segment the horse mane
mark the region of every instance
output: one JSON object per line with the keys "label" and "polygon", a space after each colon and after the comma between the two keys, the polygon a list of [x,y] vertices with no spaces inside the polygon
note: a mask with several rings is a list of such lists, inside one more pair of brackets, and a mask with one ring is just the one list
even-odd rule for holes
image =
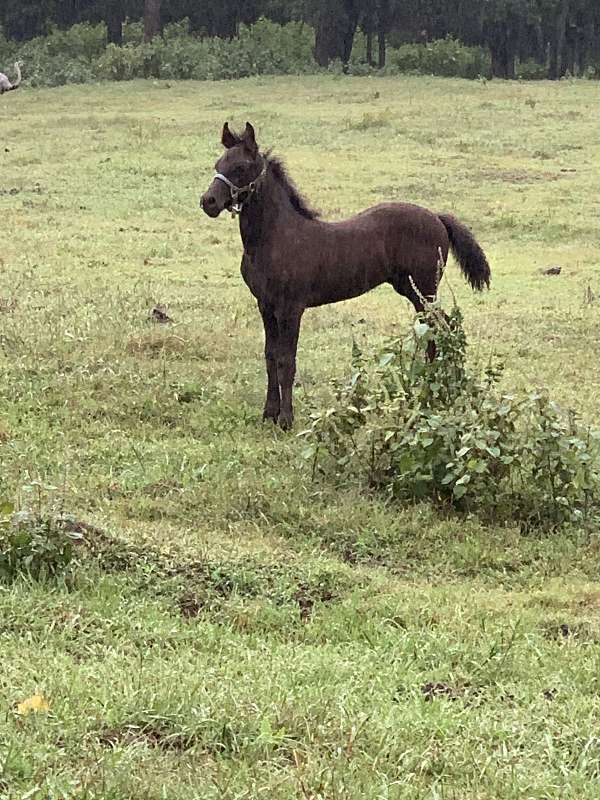
{"label": "horse mane", "polygon": [[320,213],[311,207],[306,198],[302,195],[289,175],[285,166],[281,159],[272,155],[270,150],[264,154],[269,168],[273,176],[286,192],[293,207],[299,214],[307,219],[313,220],[319,217]]}

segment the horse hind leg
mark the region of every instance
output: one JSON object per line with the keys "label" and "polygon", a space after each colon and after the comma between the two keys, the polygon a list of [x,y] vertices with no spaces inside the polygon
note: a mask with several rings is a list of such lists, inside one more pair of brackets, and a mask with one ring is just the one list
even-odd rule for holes
{"label": "horse hind leg", "polygon": [[[421,281],[419,283],[408,273],[403,273],[396,274],[390,281],[396,292],[405,297],[411,302],[414,307],[417,314],[423,313],[426,309],[426,302],[434,302],[437,292],[437,283],[436,279]],[[431,362],[435,359],[437,352],[435,341],[431,339],[428,344],[427,349],[427,357]]]}

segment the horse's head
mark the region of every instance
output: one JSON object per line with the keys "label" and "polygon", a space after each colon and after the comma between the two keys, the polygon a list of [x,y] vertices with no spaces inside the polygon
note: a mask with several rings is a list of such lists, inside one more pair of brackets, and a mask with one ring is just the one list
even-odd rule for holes
{"label": "horse's head", "polygon": [[243,135],[238,135],[231,131],[226,121],[222,133],[222,143],[226,151],[215,164],[216,174],[208,189],[201,197],[200,204],[205,213],[214,218],[224,210],[238,211],[255,189],[257,179],[264,174],[266,161],[259,154],[253,126],[247,121]]}

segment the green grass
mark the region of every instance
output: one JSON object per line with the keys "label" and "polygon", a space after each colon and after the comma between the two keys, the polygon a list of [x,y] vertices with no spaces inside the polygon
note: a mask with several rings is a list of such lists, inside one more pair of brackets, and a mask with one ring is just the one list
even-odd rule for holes
{"label": "green grass", "polygon": [[[447,275],[465,314],[473,359],[506,358],[506,387],[547,387],[555,399],[593,423],[600,413],[599,306],[598,249],[599,107],[593,83],[480,83],[444,80],[313,77],[202,84],[139,83],[5,94],[0,105],[0,495],[50,514],[66,511],[104,531],[65,581],[0,583],[0,796],[10,798],[190,798],[507,800],[596,799],[600,790],[600,639],[599,540],[596,532],[528,535],[439,512],[428,506],[393,507],[368,496],[312,482],[297,438],[260,425],[264,387],[261,321],[238,270],[241,253],[236,224],[225,216],[214,222],[200,214],[196,201],[211,179],[222,122],[254,122],[261,142],[283,155],[300,187],[331,218],[339,218],[384,199],[404,199],[454,213],[471,225],[492,262],[493,291],[473,296],[453,265]],[[300,342],[296,429],[330,397],[329,379],[348,374],[353,337],[373,346],[410,325],[412,310],[391,289],[382,288],[356,301],[307,312]],[[18,716],[14,706],[37,691],[49,699],[51,712]],[[175,324],[158,327],[147,318],[155,304],[164,303]],[[539,270],[559,263],[561,276],[544,277]]]}

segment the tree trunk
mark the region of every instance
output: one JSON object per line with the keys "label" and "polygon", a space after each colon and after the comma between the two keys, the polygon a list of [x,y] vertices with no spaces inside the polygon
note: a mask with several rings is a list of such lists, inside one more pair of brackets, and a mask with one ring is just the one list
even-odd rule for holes
{"label": "tree trunk", "polygon": [[510,14],[507,21],[505,29],[505,46],[506,68],[507,78],[511,80],[516,80],[516,61],[518,53],[520,38],[523,34],[523,29],[524,21],[522,17],[516,14]]}
{"label": "tree trunk", "polygon": [[378,34],[378,69],[384,69],[386,62],[386,35],[385,30],[379,27]]}
{"label": "tree trunk", "polygon": [[372,6],[368,6],[370,7],[365,11],[360,23],[365,36],[366,48],[366,61],[371,67],[374,66],[373,55],[373,36],[375,29],[375,20]]}
{"label": "tree trunk", "polygon": [[359,18],[358,3],[353,0],[323,0],[317,22],[314,53],[315,59],[320,66],[327,67],[330,62],[338,58],[346,65],[349,60],[355,33]]}
{"label": "tree trunk", "polygon": [[161,32],[161,0],[145,0],[144,7],[144,41],[149,42]]}
{"label": "tree trunk", "polygon": [[506,51],[506,37],[503,23],[494,24],[489,43],[491,59],[492,76],[498,78],[505,79],[509,78],[507,66],[508,61]]}
{"label": "tree trunk", "polygon": [[377,10],[377,23],[378,45],[378,65],[379,69],[384,69],[386,62],[386,37],[389,27],[390,12],[389,5],[389,0],[379,0]]}
{"label": "tree trunk", "polygon": [[566,27],[569,10],[570,0],[561,0],[561,4],[559,8],[554,29],[553,39],[551,43],[550,60],[550,78],[553,80],[558,80],[564,75],[565,69],[565,53]]}
{"label": "tree trunk", "polygon": [[499,21],[488,27],[487,38],[491,56],[492,76],[504,79],[516,79],[516,59],[518,48],[518,20],[508,18],[506,21]]}
{"label": "tree trunk", "polygon": [[580,74],[583,76],[593,60],[593,56],[595,36],[595,25],[593,19],[586,19],[584,23],[583,34],[583,39],[581,48],[580,63]]}
{"label": "tree trunk", "polygon": [[209,29],[210,34],[222,38],[232,39],[238,34],[239,16],[239,3],[228,0],[221,0],[220,2],[209,5],[209,8],[215,7],[210,14],[209,18],[210,22]]}
{"label": "tree trunk", "polygon": [[125,17],[122,3],[114,0],[107,3],[105,14],[106,14],[107,38],[108,42],[116,45],[121,46],[123,41],[122,28]]}

